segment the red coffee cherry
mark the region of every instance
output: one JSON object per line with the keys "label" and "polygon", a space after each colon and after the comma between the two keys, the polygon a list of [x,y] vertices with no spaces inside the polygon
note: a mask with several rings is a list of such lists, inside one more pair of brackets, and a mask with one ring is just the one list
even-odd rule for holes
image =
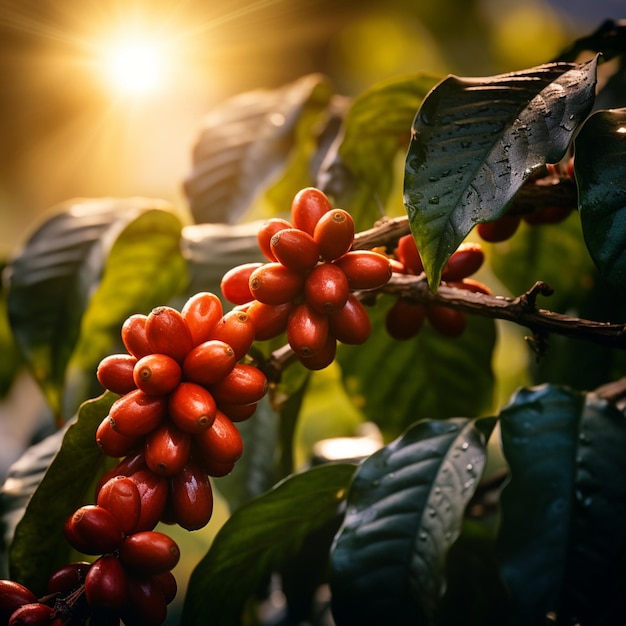
{"label": "red coffee cherry", "polygon": [[297,272],[307,271],[315,266],[319,259],[320,253],[317,244],[311,235],[304,231],[297,228],[281,229],[271,237],[270,244],[271,250],[276,260],[286,267]]}
{"label": "red coffee cherry", "polygon": [[122,612],[122,621],[125,626],[159,626],[164,623],[167,617],[167,603],[163,591],[154,576],[146,576],[134,575],[129,577],[128,594],[128,604]]}
{"label": "red coffee cherry", "polygon": [[238,361],[246,355],[254,340],[255,329],[246,312],[239,310],[232,310],[225,314],[220,320],[214,328],[210,337],[211,340],[219,340],[229,345],[235,353],[235,360]]}
{"label": "red coffee cherry", "polygon": [[313,308],[321,313],[329,313],[339,309],[344,306],[350,293],[348,281],[345,274],[340,268],[333,264],[329,263],[323,263],[314,268],[309,274],[306,279],[304,287],[306,302]]}
{"label": "red coffee cherry", "polygon": [[329,366],[335,359],[337,348],[337,340],[333,335],[329,333],[325,345],[318,351],[307,356],[299,356],[300,361],[308,370],[320,370]]}
{"label": "red coffee cherry", "polygon": [[169,413],[172,420],[182,431],[192,434],[196,434],[210,427],[214,420],[217,410],[216,402],[211,392],[201,385],[191,382],[184,382],[169,396]]}
{"label": "red coffee cherry", "polygon": [[242,305],[254,299],[249,287],[249,279],[252,272],[263,264],[256,262],[250,262],[235,267],[226,272],[222,278],[220,285],[223,296],[230,302],[237,305]]}
{"label": "red coffee cherry", "polygon": [[228,404],[220,403],[220,409],[232,422],[240,422],[245,421],[251,417],[255,413],[258,403],[257,401],[253,403],[245,404]]}
{"label": "red coffee cherry", "polygon": [[426,309],[424,305],[404,298],[398,298],[387,312],[385,320],[385,326],[388,334],[393,338],[397,340],[406,340],[416,336],[423,326],[426,316]]}
{"label": "red coffee cherry", "polygon": [[537,225],[556,224],[565,220],[573,211],[575,207],[565,206],[550,206],[548,207],[544,207],[522,215],[523,220],[530,225]]}
{"label": "red coffee cherry", "polygon": [[266,304],[274,305],[287,303],[295,299],[302,291],[304,284],[304,277],[303,273],[292,270],[279,263],[275,263],[267,263],[253,272],[250,277],[249,286],[254,298]]}
{"label": "red coffee cherry", "polygon": [[517,230],[522,218],[518,215],[507,214],[490,222],[478,224],[476,228],[478,235],[485,241],[492,243],[501,242],[507,240],[513,236]]}
{"label": "red coffee cherry", "polygon": [[232,472],[235,466],[235,461],[227,463],[220,462],[213,458],[209,458],[200,453],[198,457],[202,467],[208,476],[213,477],[222,477],[226,476]]}
{"label": "red coffee cherry", "polygon": [[119,523],[112,513],[103,507],[96,505],[85,505],[76,510],[65,523],[64,528],[65,537],[72,547],[85,554],[96,555],[110,552],[117,548],[123,537],[123,532]]}
{"label": "red coffee cherry", "polygon": [[141,531],[128,536],[123,540],[119,547],[119,559],[127,568],[142,574],[156,574],[173,569],[178,563],[180,556],[179,547],[171,537],[159,531]]}
{"label": "red coffee cherry", "polygon": [[297,306],[290,315],[287,326],[287,339],[290,346],[298,356],[309,356],[321,350],[324,346],[327,340],[329,324],[327,316],[318,312],[306,303]]}
{"label": "red coffee cherry", "polygon": [[371,334],[371,322],[367,311],[361,302],[351,293],[343,307],[329,315],[329,328],[330,332],[336,339],[342,343],[350,345],[358,345],[364,343]]}
{"label": "red coffee cherry", "polygon": [[446,284],[450,287],[458,288],[477,293],[481,293],[487,295],[492,295],[492,290],[488,286],[477,280],[469,278],[465,278],[459,281],[446,282]]}
{"label": "red coffee cherry", "polygon": [[388,258],[381,254],[370,250],[357,250],[349,252],[333,262],[338,267],[345,273],[349,286],[351,290],[362,290],[379,289],[387,283],[392,274],[392,269]]}
{"label": "red coffee cherry", "polygon": [[141,499],[139,491],[135,482],[128,477],[119,475],[107,480],[100,488],[97,495],[96,504],[108,510],[116,519],[124,534],[128,534],[135,529],[140,516],[141,508]]}
{"label": "red coffee cherry", "polygon": [[178,473],[172,477],[171,482],[169,505],[175,523],[189,531],[197,530],[204,527],[210,521],[213,510],[213,498],[212,487],[208,476],[202,467],[194,462],[190,462]]}
{"label": "red coffee cherry", "polygon": [[349,251],[353,243],[355,230],[353,218],[348,212],[341,209],[332,209],[321,216],[314,230],[313,238],[319,249],[319,253],[325,261],[329,262],[339,258]]}
{"label": "red coffee cherry", "polygon": [[134,314],[127,318],[124,322],[121,329],[121,337],[124,345],[129,353],[137,358],[140,358],[153,352],[147,338],[145,329],[147,316],[142,314]]}
{"label": "red coffee cherry", "polygon": [[256,300],[251,303],[246,312],[255,329],[255,339],[259,341],[269,340],[285,332],[289,316],[294,307],[293,302],[275,305],[269,305]]}
{"label": "red coffee cherry", "polygon": [[51,624],[56,611],[51,607],[45,604],[38,602],[33,602],[21,606],[12,613],[8,621],[8,626],[45,626]]}
{"label": "red coffee cherry", "polygon": [[450,257],[442,272],[442,280],[449,282],[452,281],[458,281],[476,272],[482,266],[484,259],[484,253],[479,243],[470,242],[463,242],[458,248]]}
{"label": "red coffee cherry", "polygon": [[399,239],[395,252],[397,259],[401,262],[405,269],[405,273],[417,275],[421,274],[424,270],[423,265],[416,243],[412,234],[407,234]]}
{"label": "red coffee cherry", "polygon": [[137,436],[127,436],[120,433],[114,429],[112,420],[107,416],[101,422],[96,431],[96,442],[104,454],[111,457],[121,457],[125,456],[137,447],[141,441],[141,437]]}
{"label": "red coffee cherry", "polygon": [[172,572],[170,571],[157,574],[150,577],[150,582],[161,589],[164,595],[166,603],[169,604],[175,599],[177,592],[177,584],[176,579]]}
{"label": "red coffee cherry", "polygon": [[229,373],[237,362],[236,354],[232,347],[224,341],[214,339],[203,342],[191,350],[183,363],[183,372],[187,380],[202,385],[209,385],[215,383]]}
{"label": "red coffee cherry", "polygon": [[[77,589],[84,583],[86,575],[92,564],[86,561],[79,561],[66,564],[56,569],[49,577],[47,583],[47,594],[54,594],[67,595],[71,592]],[[0,597],[3,595],[0,590]]]}
{"label": "red coffee cherry", "polygon": [[208,339],[213,329],[223,315],[222,303],[219,297],[211,292],[200,292],[191,296],[186,302],[181,310],[181,315],[191,333],[193,345],[197,345]]}
{"label": "red coffee cherry", "polygon": [[215,421],[211,428],[201,433],[194,438],[202,459],[203,465],[210,467],[212,462],[216,462],[222,465],[230,464],[236,462],[241,456],[243,452],[243,440],[239,431],[223,412],[218,411]]}
{"label": "red coffee cherry", "polygon": [[137,486],[141,499],[141,509],[139,519],[133,532],[152,530],[160,520],[166,508],[169,489],[169,485],[168,478],[156,474],[146,467],[135,472],[129,476]]}
{"label": "red coffee cherry", "polygon": [[[260,369],[251,365],[242,363],[238,363],[228,375],[210,387],[210,391],[218,405],[224,404],[228,405],[237,404],[251,404],[259,401],[267,392],[268,384],[267,378]],[[216,414],[219,415],[219,409]]]}
{"label": "red coffee cherry", "polygon": [[444,336],[452,338],[460,336],[465,330],[467,323],[466,315],[463,312],[447,307],[439,305],[428,305],[426,308],[426,315],[431,326],[435,331]]}
{"label": "red coffee cherry", "polygon": [[315,227],[322,216],[333,208],[332,204],[324,192],[314,187],[307,187],[299,191],[294,197],[291,207],[291,220],[293,227],[301,229],[311,235],[314,234]]}
{"label": "red coffee cherry", "polygon": [[276,259],[271,249],[271,245],[270,243],[273,235],[280,231],[288,228],[292,228],[292,225],[287,221],[281,218],[271,218],[262,224],[257,233],[257,239],[259,247],[264,256],[270,261],[274,262]]}
{"label": "red coffee cherry", "polygon": [[181,363],[194,344],[191,333],[181,313],[177,310],[168,306],[160,306],[153,309],[148,316],[146,322],[146,335],[153,352],[167,355]]}
{"label": "red coffee cherry", "polygon": [[23,605],[34,603],[38,600],[32,591],[20,583],[3,578],[0,582],[0,619],[2,623],[6,623],[9,618],[17,609]]}
{"label": "red coffee cherry", "polygon": [[167,412],[167,396],[150,396],[138,388],[122,396],[113,403],[109,412],[112,428],[118,432],[129,437],[144,436],[159,426],[166,416]]}
{"label": "red coffee cherry", "polygon": [[88,606],[94,609],[105,609],[109,611],[120,611],[125,605],[127,600],[128,577],[120,560],[115,555],[104,555],[95,561],[87,573],[85,579],[85,596]]}
{"label": "red coffee cherry", "polygon": [[170,421],[167,421],[146,437],[145,454],[146,463],[151,471],[164,476],[171,476],[180,471],[186,464],[189,458],[191,439],[190,433],[186,432]]}
{"label": "red coffee cherry", "polygon": [[113,354],[102,359],[99,364],[96,371],[96,376],[101,385],[114,393],[121,395],[133,390],[136,386],[133,379],[133,371],[137,358],[130,354]]}
{"label": "red coffee cherry", "polygon": [[145,356],[138,360],[133,371],[133,379],[136,386],[147,394],[152,395],[168,394],[176,388],[181,380],[182,374],[181,365],[173,358],[165,354],[154,353]]}

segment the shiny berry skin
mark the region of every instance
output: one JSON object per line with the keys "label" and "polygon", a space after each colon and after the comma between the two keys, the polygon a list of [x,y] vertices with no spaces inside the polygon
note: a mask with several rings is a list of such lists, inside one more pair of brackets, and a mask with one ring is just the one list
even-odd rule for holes
{"label": "shiny berry skin", "polygon": [[459,281],[447,282],[446,285],[450,287],[461,289],[472,292],[477,293],[481,293],[487,295],[492,295],[492,290],[488,286],[477,280],[470,278],[465,278]]}
{"label": "shiny berry skin", "polygon": [[109,611],[120,611],[126,603],[127,599],[128,577],[124,567],[116,555],[104,555],[95,561],[87,573],[85,579],[85,595],[88,606],[95,609],[105,609]]}
{"label": "shiny berry skin", "polygon": [[355,230],[353,218],[349,213],[341,209],[332,209],[321,216],[314,230],[313,238],[317,245],[321,256],[325,261],[329,262],[339,258],[349,251],[353,243]]}
{"label": "shiny berry skin", "polygon": [[256,300],[247,307],[246,312],[255,329],[255,339],[259,341],[269,340],[285,332],[289,316],[294,307],[293,302],[275,305],[269,305]]}
{"label": "shiny berry skin", "polygon": [[38,602],[23,604],[13,612],[8,621],[8,626],[45,626],[51,624],[56,611],[51,607],[45,604]]}
{"label": "shiny berry skin", "polygon": [[166,603],[169,604],[175,599],[178,588],[176,580],[171,571],[154,574],[150,578],[151,582],[160,588],[164,595]]}
{"label": "shiny berry skin", "polygon": [[241,456],[243,452],[243,440],[237,428],[225,414],[218,410],[215,422],[211,428],[198,435],[195,439],[203,459],[209,464],[214,461],[220,464],[228,464],[236,462]]}
{"label": "shiny berry skin", "polygon": [[278,231],[272,237],[270,243],[271,250],[276,260],[286,267],[297,272],[305,271],[314,267],[317,263],[319,259],[319,249],[317,244],[311,235],[304,231],[296,228],[291,228]]}
{"label": "shiny berry skin", "polygon": [[121,457],[125,456],[139,445],[141,438],[140,436],[129,436],[121,434],[114,429],[112,420],[107,416],[101,422],[96,431],[96,442],[104,454],[111,457]]}
{"label": "shiny berry skin", "polygon": [[317,352],[325,345],[328,335],[328,327],[329,329],[328,317],[314,309],[306,303],[297,306],[291,314],[288,321],[287,328],[287,339],[290,346],[298,356],[308,356]]}
{"label": "shiny berry skin", "polygon": [[156,574],[171,570],[176,566],[180,558],[180,550],[175,541],[167,535],[158,531],[142,531],[127,536],[119,546],[119,559],[128,569],[144,574]]}
{"label": "shiny berry skin", "polygon": [[130,354],[113,354],[102,359],[99,364],[96,371],[96,376],[101,385],[112,392],[121,395],[133,390],[136,386],[133,379],[133,371],[137,358]]}
{"label": "shiny berry skin", "polygon": [[85,505],[76,510],[64,524],[64,535],[72,547],[85,554],[92,555],[102,554],[113,551],[119,544],[123,538],[123,531],[118,521],[110,511],[98,505]]}
{"label": "shiny berry skin", "polygon": [[300,190],[293,198],[291,208],[291,222],[293,227],[301,229],[311,235],[314,234],[315,227],[322,216],[333,208],[332,204],[326,194],[320,190],[314,187],[308,187]]}
{"label": "shiny berry skin", "polygon": [[222,317],[212,331],[210,339],[222,341],[230,346],[235,354],[235,360],[238,361],[246,355],[254,340],[255,333],[255,329],[246,312],[239,310],[231,310]]}
{"label": "shiny berry skin", "polygon": [[146,321],[146,335],[153,352],[167,355],[181,363],[194,344],[191,333],[180,311],[168,306],[159,306],[151,310]]}
{"label": "shiny berry skin", "polygon": [[167,617],[167,603],[163,590],[154,576],[129,575],[128,596],[128,604],[122,612],[122,621],[125,626],[159,626],[164,623]]}
{"label": "shiny berry skin", "polygon": [[183,372],[186,380],[202,385],[209,385],[216,382],[228,374],[233,368],[237,361],[235,352],[231,346],[223,341],[215,339],[206,341],[194,347],[188,354],[183,363]]}
{"label": "shiny berry skin", "polygon": [[113,403],[109,412],[109,418],[112,422],[113,429],[122,434],[131,437],[144,436],[159,426],[166,416],[167,412],[167,398],[163,396],[151,396],[137,389],[122,396]]}
{"label": "shiny berry skin", "polygon": [[213,495],[211,483],[204,469],[197,463],[190,461],[181,471],[171,478],[171,483],[169,506],[173,518],[178,525],[189,531],[197,530],[205,526],[211,518],[213,510]]}
{"label": "shiny berry skin", "polygon": [[209,339],[212,331],[215,326],[221,318],[223,314],[222,302],[218,296],[210,292],[200,292],[193,295],[186,301],[181,310],[181,315],[187,326],[191,334],[193,346],[197,345]]}
{"label": "shiny berry skin", "polygon": [[496,243],[507,240],[513,236],[517,230],[522,218],[518,215],[506,214],[490,222],[477,224],[476,229],[477,233],[485,242]]}
{"label": "shiny berry skin", "polygon": [[335,359],[337,348],[337,341],[333,334],[329,334],[325,344],[320,350],[307,356],[299,356],[300,361],[308,370],[320,370],[329,366]]}
{"label": "shiny berry skin", "polygon": [[12,614],[21,606],[27,604],[35,603],[38,599],[31,590],[18,582],[6,579],[0,580],[0,619],[4,624]]}
{"label": "shiny berry skin", "polygon": [[329,313],[339,309],[344,306],[350,293],[348,281],[344,272],[338,267],[330,263],[323,263],[314,268],[306,278],[304,290],[306,302],[313,308],[319,312],[324,313]]}
{"label": "shiny berry skin", "polygon": [[304,284],[304,274],[290,269],[277,262],[275,263],[267,263],[253,272],[250,277],[249,286],[254,298],[266,304],[270,304],[274,305],[290,302],[296,298],[302,291]]}
{"label": "shiny berry skin", "polygon": [[464,242],[458,248],[450,257],[442,271],[442,280],[447,281],[458,281],[476,272],[482,266],[484,259],[484,253],[479,243],[471,242]]}
{"label": "shiny berry skin", "polygon": [[270,261],[275,262],[276,259],[271,249],[271,240],[274,234],[280,231],[288,228],[292,228],[292,225],[287,221],[281,218],[271,218],[262,224],[257,233],[257,239],[259,248],[265,257]]}
{"label": "shiny berry skin", "polygon": [[182,376],[182,369],[178,362],[173,358],[165,354],[154,353],[145,356],[138,360],[133,371],[133,379],[136,386],[147,394],[152,395],[168,394],[176,388],[180,381]]}
{"label": "shiny berry skin", "polygon": [[460,311],[440,305],[428,305],[426,309],[426,314],[431,327],[437,332],[443,336],[451,338],[460,336],[464,331],[466,327],[467,321],[465,314]]}
{"label": "shiny berry skin", "polygon": [[123,343],[129,353],[137,358],[140,358],[153,352],[146,335],[146,328],[147,316],[142,314],[133,314],[124,321],[121,330],[121,335]]}
{"label": "shiny berry skin", "polygon": [[350,294],[344,307],[334,312],[329,315],[329,331],[336,339],[342,343],[350,345],[358,345],[364,343],[371,334],[371,322],[367,311],[362,303],[358,300],[354,294]]}
{"label": "shiny berry skin", "polygon": [[255,412],[259,402],[252,402],[254,403],[242,404],[230,404],[220,403],[220,409],[232,422],[240,422],[245,421],[251,417]]}
{"label": "shiny berry skin", "polygon": [[184,382],[170,395],[168,406],[171,419],[177,427],[187,433],[196,434],[210,427],[215,417],[217,409],[216,402],[211,392],[201,385],[191,382]]}
{"label": "shiny berry skin", "polygon": [[146,437],[145,450],[146,463],[150,470],[157,474],[165,476],[171,476],[180,471],[188,461],[191,443],[191,434],[180,429],[177,425],[168,420]]}
{"label": "shiny berry skin", "polygon": [[160,520],[165,510],[168,496],[169,488],[168,478],[163,476],[157,475],[146,467],[135,472],[129,476],[137,486],[141,499],[141,507],[140,516],[136,526],[133,532],[152,530]]}
{"label": "shiny berry skin", "polygon": [[[211,393],[218,404],[218,408],[220,404],[249,404],[257,402],[265,395],[268,387],[268,382],[266,377],[260,369],[251,365],[242,363],[238,363],[228,375],[210,387]],[[217,415],[221,412],[218,409]]]}
{"label": "shiny berry skin", "polygon": [[105,482],[99,489],[97,496],[96,504],[106,509],[113,514],[124,534],[132,532],[138,523],[141,510],[141,499],[139,491],[135,482],[128,477],[119,475],[112,478]]}
{"label": "shiny berry skin", "polygon": [[423,264],[415,241],[412,234],[403,235],[399,240],[395,252],[397,259],[401,262],[405,269],[405,273],[417,275],[421,274],[424,270]]}
{"label": "shiny berry skin", "polygon": [[349,286],[350,290],[364,290],[377,289],[383,287],[388,281],[392,274],[392,268],[388,258],[383,255],[373,251],[367,250],[357,250],[349,252],[333,262],[338,267],[345,273]]}
{"label": "shiny berry skin", "polygon": [[79,588],[84,582],[86,574],[91,566],[91,563],[84,561],[79,561],[65,564],[54,571],[48,579],[46,588],[47,594],[58,594],[67,595],[71,592]]}
{"label": "shiny berry skin", "polygon": [[405,298],[398,298],[393,304],[387,312],[385,320],[385,326],[388,333],[391,337],[397,340],[406,340],[416,336],[421,329],[426,318],[426,309],[423,304],[414,302]]}
{"label": "shiny berry skin", "polygon": [[222,278],[220,285],[221,292],[228,301],[237,305],[242,305],[254,299],[249,288],[249,280],[251,273],[263,264],[256,262],[250,262],[235,267],[226,272]]}

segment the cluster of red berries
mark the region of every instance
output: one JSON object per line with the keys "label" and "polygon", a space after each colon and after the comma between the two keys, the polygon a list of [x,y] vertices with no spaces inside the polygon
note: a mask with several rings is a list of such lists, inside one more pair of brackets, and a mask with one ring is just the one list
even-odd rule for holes
{"label": "cluster of red berries", "polygon": [[258,230],[258,245],[268,262],[242,264],[225,273],[221,283],[222,293],[226,299],[248,314],[255,328],[255,338],[262,341],[286,333],[287,341],[303,365],[313,370],[327,367],[334,359],[338,342],[351,345],[362,344],[372,332],[369,316],[355,292],[378,290],[386,284],[392,273],[390,261],[386,256],[371,250],[352,250],[355,228],[351,215],[344,210],[333,207],[328,197],[320,190],[309,186],[297,193],[291,205],[291,222],[277,217],[269,220]]}
{"label": "cluster of red berries", "polygon": [[[400,296],[393,304],[386,315],[386,329],[390,336],[399,340],[409,339],[418,334],[426,319],[434,330],[444,336],[453,337],[461,335],[465,329],[467,321],[464,312],[441,305],[420,303]],[[491,290],[484,284],[468,277],[480,268],[484,260],[484,254],[479,244],[465,241],[450,257],[442,272],[443,284],[453,287],[486,294],[490,294]],[[395,257],[392,261],[393,272],[420,276],[424,270],[421,258],[413,236],[409,234],[401,237],[395,250]]]}

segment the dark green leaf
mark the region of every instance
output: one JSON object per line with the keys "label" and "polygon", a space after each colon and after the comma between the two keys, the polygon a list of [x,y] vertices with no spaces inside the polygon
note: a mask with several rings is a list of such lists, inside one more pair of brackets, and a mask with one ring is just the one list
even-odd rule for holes
{"label": "dark green leaf", "polygon": [[607,19],[591,34],[578,39],[570,46],[559,55],[558,60],[574,62],[583,55],[591,52],[601,53],[603,61],[608,61],[616,56],[626,54],[626,25],[620,20]]}
{"label": "dark green leaf", "polygon": [[406,206],[413,234],[420,251],[431,289],[435,291],[447,260],[476,224],[495,220],[506,212],[507,204],[528,177],[546,163],[557,163],[565,154],[574,131],[590,112],[593,104],[596,60],[583,64],[553,63],[517,72],[484,78],[461,78],[451,75],[434,88],[422,104],[413,124],[413,135],[406,161],[404,189]]}
{"label": "dark green leaf", "polygon": [[437,606],[445,589],[446,552],[459,536],[466,506],[474,492],[485,465],[485,438],[473,421],[465,418],[453,418],[445,421],[425,420],[414,425],[401,437],[365,460],[357,470],[350,489],[346,514],[331,551],[331,583],[333,614],[338,626],[358,624],[364,626],[392,623],[396,626],[432,623]]}
{"label": "dark green leaf", "polygon": [[377,423],[387,439],[395,438],[416,420],[428,417],[441,419],[460,414],[478,416],[492,410],[494,379],[491,360],[495,343],[495,326],[492,320],[468,315],[468,326],[461,336],[453,339],[439,335],[426,324],[415,338],[405,341],[391,340],[385,329],[385,315],[393,300],[389,298],[380,298],[374,307],[368,308],[374,331],[368,341],[359,346],[341,346],[338,357],[347,391],[357,406],[361,407],[369,419]]}
{"label": "dark green leaf", "polygon": [[[108,392],[98,398],[87,402],[82,405],[78,414],[78,419],[67,428],[61,446],[29,501],[24,515],[15,530],[15,535],[10,548],[10,572],[12,578],[21,582],[39,594],[45,592],[47,579],[55,568],[67,563],[71,548],[62,535],[63,524],[76,508],[84,504],[93,502],[93,494],[89,492],[94,480],[102,470],[106,460],[95,440],[96,430],[117,396]],[[53,434],[53,442],[58,443],[58,438]]]}
{"label": "dark green leaf", "polygon": [[[9,278],[8,310],[14,336],[36,379],[41,386],[56,417],[61,421],[66,417],[63,412],[63,392],[67,365],[79,339],[83,315],[96,287],[101,279],[106,257],[115,240],[126,227],[143,214],[152,210],[170,208],[167,204],[157,200],[137,198],[123,200],[109,199],[68,202],[36,230],[10,267]],[[116,295],[111,297],[104,309],[123,307],[123,298]],[[149,234],[145,232],[135,242],[141,249],[150,248],[150,242],[141,240]],[[125,279],[134,271],[141,275],[142,269],[127,265]],[[134,279],[132,284],[139,286],[138,280]],[[115,295],[122,285],[118,283]],[[106,309],[98,315],[107,315]]]}
{"label": "dark green leaf", "polygon": [[595,112],[582,127],[576,141],[575,171],[579,190],[579,207],[584,236],[590,254],[603,277],[622,290],[626,290],[626,108]]}
{"label": "dark green leaf", "polygon": [[337,517],[354,470],[354,465],[339,464],[318,467],[285,479],[271,491],[246,504],[232,515],[218,533],[208,553],[195,569],[191,577],[181,622],[188,626],[205,626],[209,618],[212,626],[227,626],[238,623],[244,606],[270,574],[299,551],[310,534],[315,532]]}
{"label": "dark green leaf", "polygon": [[[299,154],[296,146],[305,139],[300,135],[311,135],[311,130],[303,131],[299,126],[303,117],[309,127],[318,117],[320,112],[325,110],[331,96],[329,84],[323,76],[313,74],[277,89],[253,91],[238,95],[211,110],[206,117],[203,129],[193,149],[193,168],[184,182],[184,189],[195,221],[199,223],[234,223],[239,221],[261,189],[286,169],[291,170],[289,162],[295,151],[296,161]],[[289,202],[299,187],[290,191]]]}
{"label": "dark green leaf", "polygon": [[511,478],[501,495],[502,520],[499,548],[502,560],[502,575],[511,592],[518,614],[525,624],[542,623],[547,612],[556,612],[560,623],[598,623],[604,610],[608,609],[611,595],[616,593],[615,585],[625,566],[626,526],[626,419],[614,406],[592,394],[587,395],[561,387],[546,385],[520,391],[501,413],[502,447],[510,468]]}
{"label": "dark green leaf", "polygon": [[319,186],[333,198],[337,205],[348,209],[354,218],[357,230],[369,229],[381,216],[381,210],[385,206],[393,183],[396,166],[395,157],[400,151],[405,152],[410,138],[411,123],[422,100],[439,79],[429,75],[416,75],[388,81],[371,88],[355,98],[346,112],[342,130],[335,149],[323,164],[319,179]]}

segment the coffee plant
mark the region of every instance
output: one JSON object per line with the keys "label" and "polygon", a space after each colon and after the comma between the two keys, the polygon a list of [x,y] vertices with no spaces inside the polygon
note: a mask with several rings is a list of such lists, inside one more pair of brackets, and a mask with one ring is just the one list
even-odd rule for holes
{"label": "coffee plant", "polygon": [[[22,365],[41,387],[55,431],[28,450],[10,469],[1,494],[5,565],[0,587],[1,624],[252,625],[615,625],[624,623],[626,573],[626,325],[626,25],[609,21],[544,65],[491,77],[411,75],[375,85],[350,101],[334,93],[326,77],[313,74],[280,89],[236,97],[210,113],[193,150],[193,167],[183,184],[188,211],[148,197],[71,200],[44,218],[5,269],[5,299],[12,335],[5,352],[17,345]],[[186,537],[219,525],[200,555]],[[190,577],[176,576],[183,559],[194,558]],[[303,425],[318,437],[307,442]]]}

